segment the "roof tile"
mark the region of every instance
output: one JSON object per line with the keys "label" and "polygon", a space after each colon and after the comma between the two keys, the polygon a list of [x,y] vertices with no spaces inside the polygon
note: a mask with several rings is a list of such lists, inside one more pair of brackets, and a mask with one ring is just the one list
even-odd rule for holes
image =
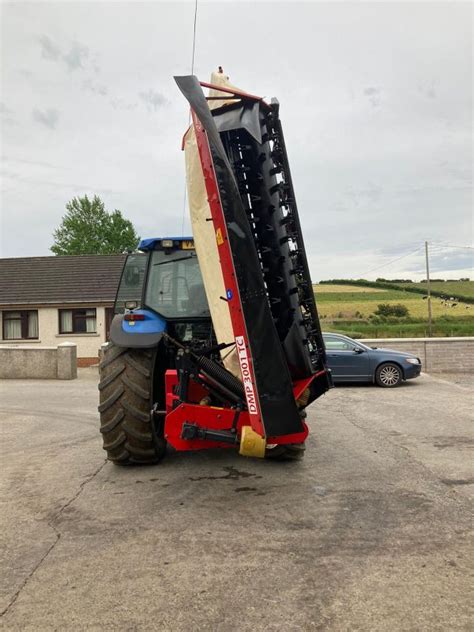
{"label": "roof tile", "polygon": [[116,292],[126,255],[113,255],[50,256],[44,257],[8,258],[0,259],[0,305],[85,302],[106,303],[114,301]]}

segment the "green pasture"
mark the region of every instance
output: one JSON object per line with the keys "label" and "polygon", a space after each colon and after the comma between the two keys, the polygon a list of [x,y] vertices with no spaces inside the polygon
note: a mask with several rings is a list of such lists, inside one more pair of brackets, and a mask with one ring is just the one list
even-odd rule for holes
{"label": "green pasture", "polygon": [[[319,284],[314,286],[316,299],[323,330],[340,332],[355,337],[423,337],[428,335],[428,304],[423,295],[404,291],[402,285],[399,290],[360,287],[360,286]],[[474,336],[474,306],[459,302],[454,308],[451,302],[446,303],[440,298],[432,297],[433,336]],[[456,298],[456,294],[465,296],[474,295],[474,282],[453,282],[435,283],[436,289]],[[392,305],[401,303],[407,307],[409,314],[407,318],[381,318],[374,315],[380,303]],[[423,287],[426,284],[408,284]]]}
{"label": "green pasture", "polygon": [[[456,298],[460,296],[466,296],[474,298],[474,281],[446,281],[444,282],[434,281],[430,283],[430,288],[435,291],[441,292],[447,296]],[[402,287],[418,287],[426,290],[426,283],[411,283],[407,284],[398,284]]]}

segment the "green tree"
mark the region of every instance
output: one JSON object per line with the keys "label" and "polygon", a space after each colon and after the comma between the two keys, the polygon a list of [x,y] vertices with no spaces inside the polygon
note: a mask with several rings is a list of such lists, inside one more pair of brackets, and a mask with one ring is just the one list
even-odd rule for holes
{"label": "green tree", "polygon": [[111,254],[119,253],[135,249],[139,240],[133,225],[130,221],[123,217],[121,211],[115,210],[110,213],[105,210],[104,204],[98,196],[94,196],[91,201],[86,194],[84,197],[76,197],[66,204],[67,213],[63,216],[60,226],[53,232],[54,242],[50,250],[56,255]]}

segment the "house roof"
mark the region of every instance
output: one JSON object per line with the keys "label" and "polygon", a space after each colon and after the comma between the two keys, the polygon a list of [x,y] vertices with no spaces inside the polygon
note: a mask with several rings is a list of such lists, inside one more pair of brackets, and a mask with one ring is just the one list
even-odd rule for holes
{"label": "house roof", "polygon": [[10,305],[76,303],[109,303],[114,301],[116,292],[126,255],[83,255],[79,256],[55,256],[0,259],[0,305]]}

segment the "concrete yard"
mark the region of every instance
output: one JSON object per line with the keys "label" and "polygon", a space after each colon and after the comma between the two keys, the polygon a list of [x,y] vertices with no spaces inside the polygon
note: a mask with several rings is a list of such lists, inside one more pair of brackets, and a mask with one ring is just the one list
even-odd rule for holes
{"label": "concrete yard", "polygon": [[392,391],[369,386],[337,387],[309,409],[311,434],[304,462],[282,464],[246,459],[230,452],[172,454],[159,466],[121,469],[105,461],[98,430],[96,370],[85,369],[74,382],[6,380],[0,383],[2,426],[1,591],[1,630],[125,630],[216,631],[473,630],[469,591],[472,584],[472,508],[474,476],[472,461],[472,380],[458,376],[452,380],[425,375]]}

